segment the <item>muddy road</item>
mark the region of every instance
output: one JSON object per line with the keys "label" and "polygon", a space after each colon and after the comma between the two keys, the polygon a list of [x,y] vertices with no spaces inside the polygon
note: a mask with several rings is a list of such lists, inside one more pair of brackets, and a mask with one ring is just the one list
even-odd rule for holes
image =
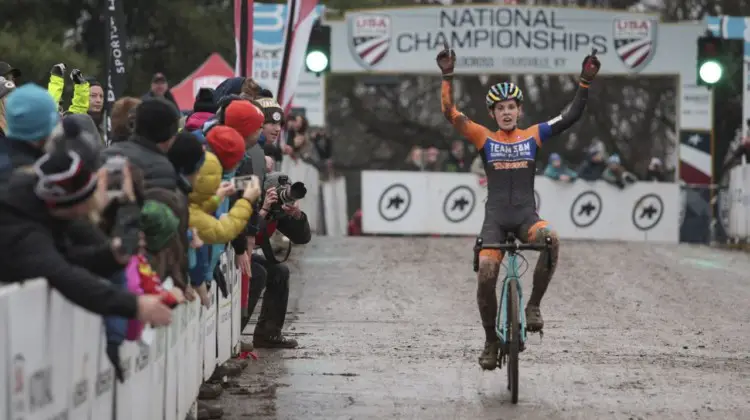
{"label": "muddy road", "polygon": [[[259,351],[260,360],[252,362],[238,381],[246,390],[241,396],[225,392],[220,401],[227,411],[223,419],[527,419],[750,419],[750,258],[745,254],[700,247],[563,241],[559,267],[543,303],[545,335],[532,335],[520,362],[520,393],[518,406],[510,404],[504,371],[482,372],[476,361],[485,339],[476,306],[475,275],[471,269],[471,240],[449,238],[316,238],[305,248],[295,248],[287,332],[300,341],[300,349]],[[528,296],[536,253],[527,253],[531,267],[524,277],[524,291]]]}

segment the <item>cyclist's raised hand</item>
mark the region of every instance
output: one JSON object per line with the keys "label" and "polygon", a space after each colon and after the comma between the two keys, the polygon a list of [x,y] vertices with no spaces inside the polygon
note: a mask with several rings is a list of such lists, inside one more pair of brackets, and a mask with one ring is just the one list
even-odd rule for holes
{"label": "cyclist's raised hand", "polygon": [[447,43],[446,43],[443,50],[438,54],[436,59],[438,66],[441,70],[444,76],[449,76],[453,74],[455,65],[456,58],[455,51],[449,47]]}
{"label": "cyclist's raised hand", "polygon": [[586,56],[583,61],[582,66],[582,71],[580,77],[583,82],[587,84],[591,83],[597,74],[601,66],[601,64],[596,55],[597,51],[596,49],[593,49],[591,54]]}

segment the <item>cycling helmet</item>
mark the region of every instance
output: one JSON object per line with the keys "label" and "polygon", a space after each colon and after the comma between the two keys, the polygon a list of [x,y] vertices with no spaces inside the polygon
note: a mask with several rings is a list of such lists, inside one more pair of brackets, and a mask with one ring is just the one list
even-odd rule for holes
{"label": "cycling helmet", "polygon": [[502,82],[492,86],[489,90],[486,97],[486,101],[488,108],[492,108],[496,103],[507,100],[513,99],[519,102],[523,102],[523,94],[520,88],[512,82]]}

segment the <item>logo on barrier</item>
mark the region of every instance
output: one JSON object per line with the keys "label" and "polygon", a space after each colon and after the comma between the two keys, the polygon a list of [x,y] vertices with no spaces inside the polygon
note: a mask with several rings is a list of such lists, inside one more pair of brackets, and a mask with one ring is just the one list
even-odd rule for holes
{"label": "logo on barrier", "polygon": [[539,212],[541,205],[541,201],[540,194],[535,190],[534,189],[535,207],[537,212]]}
{"label": "logo on barrier", "polygon": [[663,215],[664,205],[662,200],[657,194],[646,194],[637,200],[633,208],[632,215],[632,221],[635,227],[642,231],[646,231],[654,228],[660,221]]}
{"label": "logo on barrier", "polygon": [[445,197],[443,205],[443,214],[448,221],[455,223],[459,223],[467,219],[472,213],[476,204],[476,196],[473,190],[469,186],[461,185],[451,190]]}
{"label": "logo on barrier", "polygon": [[590,190],[582,193],[576,197],[571,206],[570,213],[571,220],[576,227],[583,228],[588,227],[594,224],[598,219],[601,214],[603,202],[599,194]]}
{"label": "logo on barrier", "polygon": [[378,204],[378,210],[382,219],[390,222],[395,221],[403,217],[411,206],[411,194],[408,188],[402,183],[390,185],[380,196]]}

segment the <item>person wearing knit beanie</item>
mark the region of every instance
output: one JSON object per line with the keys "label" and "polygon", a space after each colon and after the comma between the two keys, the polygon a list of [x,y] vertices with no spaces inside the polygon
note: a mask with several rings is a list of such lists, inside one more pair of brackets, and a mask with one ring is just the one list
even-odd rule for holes
{"label": "person wearing knit beanie", "polygon": [[195,135],[187,131],[182,131],[177,136],[174,143],[168,152],[168,158],[174,167],[178,174],[189,178],[195,176],[198,172],[205,160],[205,151],[203,145]]}
{"label": "person wearing knit beanie", "polygon": [[[33,170],[38,179],[34,191],[37,197],[43,201],[51,209],[67,209],[73,211],[79,216],[86,216],[93,208],[88,205],[89,200],[97,190],[98,179],[96,169],[88,166],[77,152],[72,150],[57,149],[52,152],[44,155],[35,163]],[[88,203],[85,206],[77,206],[82,203]]]}
{"label": "person wearing knit beanie", "polygon": [[204,112],[214,114],[217,112],[218,107],[214,100],[214,90],[210,88],[200,88],[196,96],[193,108],[193,112]]}
{"label": "person wearing knit beanie", "polygon": [[225,172],[232,170],[239,164],[244,156],[245,150],[244,140],[238,132],[231,127],[219,125],[211,129],[208,133],[206,138],[212,153],[215,154]]}
{"label": "person wearing knit beanie", "polygon": [[246,148],[252,147],[257,141],[261,129],[264,122],[264,116],[260,109],[248,101],[244,100],[235,100],[229,104],[224,112],[224,124],[236,130],[242,137],[245,141]]}
{"label": "person wearing knit beanie", "polygon": [[144,100],[136,109],[134,133],[160,146],[164,144],[164,151],[168,150],[171,144],[165,144],[174,138],[178,131],[179,125],[180,114],[176,107],[168,100],[161,98],[151,98]]}
{"label": "person wearing knit beanie", "polygon": [[257,101],[262,107],[265,119],[263,125],[262,134],[265,140],[264,143],[267,142],[271,144],[275,144],[278,142],[280,133],[283,116],[283,110],[276,100],[272,98],[259,98]]}
{"label": "person wearing knit beanie", "polygon": [[167,205],[154,200],[146,200],[140,214],[140,222],[141,230],[144,234],[146,242],[146,248],[148,252],[155,254],[163,250],[178,233],[179,219]]}
{"label": "person wearing knit beanie", "polygon": [[6,98],[6,119],[7,125],[6,134],[9,139],[37,144],[39,145],[46,140],[58,123],[59,117],[57,110],[57,105],[47,90],[33,83],[29,83],[12,91]]}

